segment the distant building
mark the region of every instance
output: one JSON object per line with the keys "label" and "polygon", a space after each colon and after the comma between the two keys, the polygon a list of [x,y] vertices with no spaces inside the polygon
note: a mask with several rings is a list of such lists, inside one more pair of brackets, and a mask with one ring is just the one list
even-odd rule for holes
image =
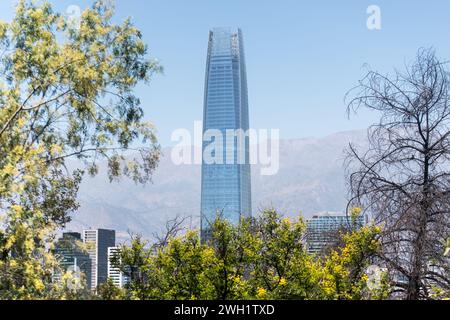
{"label": "distant building", "polygon": [[[120,288],[122,288],[129,282],[129,278],[121,272],[119,268],[115,267],[113,263],[112,263],[116,257],[120,254],[120,248],[116,247],[109,247],[108,250],[108,278],[111,279],[114,285]],[[119,261],[120,263],[120,258]]]}
{"label": "distant building", "polygon": [[328,246],[332,244],[336,239],[336,232],[342,229],[353,227],[359,228],[367,223],[367,217],[362,214],[357,217],[354,222],[350,216],[343,213],[333,212],[323,212],[315,215],[307,221],[307,251],[312,254],[319,253]]}
{"label": "distant building", "polygon": [[[91,286],[91,260],[88,253],[80,247],[80,242],[82,241],[81,234],[73,232],[64,233],[62,237],[56,242],[55,247],[55,256],[59,259],[61,268],[65,271],[72,271],[75,275],[79,275],[84,274],[88,288],[92,287]],[[56,280],[60,280],[60,273],[55,275]]]}
{"label": "distant building", "polygon": [[94,290],[101,284],[106,282],[108,277],[108,247],[115,247],[115,231],[113,230],[97,229],[99,230],[84,230],[83,234],[83,238],[88,252],[91,260],[91,268],[92,272],[91,279],[91,289]]}

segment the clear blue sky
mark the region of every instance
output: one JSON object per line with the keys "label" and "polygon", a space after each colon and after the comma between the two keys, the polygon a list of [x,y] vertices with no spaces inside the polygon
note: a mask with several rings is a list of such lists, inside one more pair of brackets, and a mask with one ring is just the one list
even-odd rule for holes
{"label": "clear blue sky", "polygon": [[[346,91],[356,84],[364,72],[363,64],[368,63],[372,68],[385,72],[401,67],[413,58],[418,48],[433,46],[442,58],[450,60],[450,0],[421,1],[401,0],[343,0],[339,1],[259,0],[157,0],[117,0],[117,18],[133,17],[136,25],[142,30],[146,41],[150,47],[150,54],[161,62],[165,69],[164,75],[158,75],[150,86],[137,88],[148,118],[152,120],[158,128],[160,141],[164,145],[170,144],[170,133],[177,128],[192,128],[194,120],[201,120],[202,112],[205,62],[209,29],[216,26],[237,26],[243,29],[245,41],[249,88],[251,126],[255,128],[280,128],[282,138],[296,138],[327,135],[335,132],[364,128],[376,118],[374,114],[362,114],[348,121],[343,100]],[[382,15],[382,31],[369,31],[366,27],[366,8],[372,4],[379,5]],[[78,5],[84,9],[91,1],[73,0],[53,1],[58,9],[65,11],[69,5]],[[13,0],[0,0],[0,19],[10,20]]]}

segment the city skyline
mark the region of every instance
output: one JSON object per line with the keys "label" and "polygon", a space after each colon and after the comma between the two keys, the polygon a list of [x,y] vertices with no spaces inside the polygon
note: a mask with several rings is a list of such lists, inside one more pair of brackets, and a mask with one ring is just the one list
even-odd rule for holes
{"label": "city skyline", "polygon": [[[2,0],[0,10],[0,300],[195,301],[195,307],[182,303],[165,310],[173,316],[200,315],[285,316],[277,301],[450,300],[450,73],[447,13],[450,3],[436,0],[440,7],[400,0],[317,2],[250,0],[213,1],[153,0]],[[209,301],[243,301],[237,304],[222,303],[210,310]]]}

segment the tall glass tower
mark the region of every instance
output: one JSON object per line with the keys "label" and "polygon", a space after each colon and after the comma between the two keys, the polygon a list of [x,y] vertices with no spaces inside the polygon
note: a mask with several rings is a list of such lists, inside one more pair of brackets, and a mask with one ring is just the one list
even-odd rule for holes
{"label": "tall glass tower", "polygon": [[[203,144],[201,207],[201,217],[202,239],[207,234],[210,223],[214,220],[217,214],[221,213],[224,218],[235,224],[239,222],[240,216],[251,216],[251,183],[249,153],[249,139],[247,134],[243,139],[239,139],[237,135],[230,139],[227,135],[231,130],[247,132],[249,128],[249,118],[246,67],[244,55],[243,37],[240,29],[226,28],[215,28],[210,32],[206,67],[203,126],[204,139]],[[213,163],[204,158],[209,145],[218,137],[208,139],[208,132],[219,132],[223,135],[222,147],[223,153],[222,157],[223,163]]]}

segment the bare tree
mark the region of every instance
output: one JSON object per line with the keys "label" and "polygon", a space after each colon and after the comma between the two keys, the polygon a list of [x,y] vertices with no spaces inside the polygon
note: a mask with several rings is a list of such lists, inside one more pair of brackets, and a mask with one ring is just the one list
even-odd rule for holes
{"label": "bare tree", "polygon": [[176,217],[167,221],[165,226],[165,230],[160,234],[156,233],[152,234],[156,241],[155,246],[156,248],[160,248],[164,247],[168,244],[169,240],[176,237],[181,233],[186,230],[186,224],[188,220],[193,217],[183,217],[177,215]]}
{"label": "bare tree", "polygon": [[406,66],[405,72],[395,71],[394,76],[386,76],[374,71],[369,71],[359,84],[347,94],[348,112],[355,112],[362,108],[379,112],[381,115],[379,123],[372,125],[368,131],[369,148],[362,153],[355,145],[349,145],[348,154],[349,185],[352,198],[348,206],[360,206],[372,214],[375,221],[383,227],[381,257],[391,273],[396,293],[407,299],[429,299],[432,295],[431,289],[435,287],[446,290],[450,288],[450,270],[448,260],[444,255],[446,240],[449,236],[450,188],[450,76],[445,64],[438,59],[432,49],[420,49],[413,64]]}

